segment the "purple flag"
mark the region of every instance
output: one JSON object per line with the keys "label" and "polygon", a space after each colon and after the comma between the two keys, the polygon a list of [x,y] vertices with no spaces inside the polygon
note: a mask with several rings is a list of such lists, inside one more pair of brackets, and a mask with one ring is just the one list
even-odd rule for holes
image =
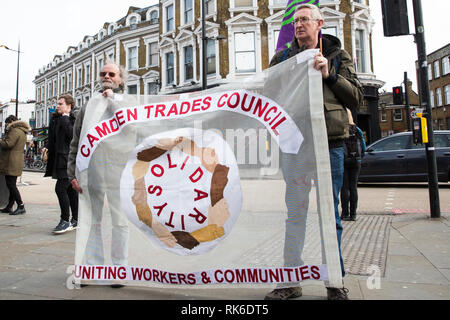
{"label": "purple flag", "polygon": [[289,47],[292,40],[294,36],[294,32],[293,19],[296,7],[301,4],[307,4],[307,3],[319,6],[319,0],[288,0],[279,35],[277,45],[276,51],[284,50]]}

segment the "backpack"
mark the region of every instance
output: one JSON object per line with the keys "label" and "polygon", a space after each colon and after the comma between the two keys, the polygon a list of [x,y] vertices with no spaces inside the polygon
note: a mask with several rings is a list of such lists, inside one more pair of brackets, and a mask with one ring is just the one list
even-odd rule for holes
{"label": "backpack", "polygon": [[349,125],[349,137],[344,140],[344,149],[345,153],[344,164],[346,166],[353,166],[357,165],[357,163],[361,161],[362,157],[364,156],[364,152],[362,144],[362,138],[360,133],[355,125]]}

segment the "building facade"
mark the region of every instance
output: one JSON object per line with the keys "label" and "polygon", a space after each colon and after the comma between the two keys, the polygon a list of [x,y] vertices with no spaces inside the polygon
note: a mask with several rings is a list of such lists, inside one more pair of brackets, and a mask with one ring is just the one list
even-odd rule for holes
{"label": "building facade", "polygon": [[[205,0],[206,10],[206,66],[202,62],[202,0],[160,0],[158,5],[142,8],[130,7],[126,16],[113,23],[105,23],[97,34],[85,37],[77,46],[69,47],[65,53],[55,56],[52,62],[41,69],[35,79],[37,104],[36,119],[37,129],[48,125],[49,110],[54,108],[58,96],[63,93],[72,93],[78,106],[84,105],[99,87],[98,72],[107,59],[113,60],[127,68],[129,74],[127,89],[128,93],[145,94],[171,94],[201,90],[203,66],[206,70],[208,87],[221,85],[234,80],[247,77],[268,68],[275,51],[287,0]],[[339,38],[345,50],[352,55],[360,79],[363,85],[366,98],[357,117],[359,126],[364,130],[370,143],[380,137],[378,106],[378,90],[384,83],[376,78],[373,68],[371,36],[374,23],[369,11],[369,0],[321,0],[321,10],[325,18],[324,32]]]}
{"label": "building facade", "polygon": [[[433,122],[433,128],[436,130],[450,130],[450,43],[445,46],[428,55],[427,56],[429,88]],[[418,73],[417,78],[419,79]]]}

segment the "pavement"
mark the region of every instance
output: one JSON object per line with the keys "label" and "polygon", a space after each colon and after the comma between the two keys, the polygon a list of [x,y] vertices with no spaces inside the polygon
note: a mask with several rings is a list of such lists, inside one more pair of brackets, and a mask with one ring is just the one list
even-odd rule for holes
{"label": "pavement", "polygon": [[[131,286],[115,289],[108,286],[92,286],[77,288],[70,285],[71,264],[73,266],[76,232],[70,232],[56,237],[51,231],[59,221],[59,209],[54,191],[54,180],[43,178],[41,173],[25,172],[18,185],[26,205],[27,215],[14,217],[0,212],[0,300],[180,300],[262,300],[267,292],[266,289],[168,289]],[[441,218],[431,219],[427,210],[406,213],[399,208],[390,211],[370,212],[368,203],[362,203],[360,207],[365,208],[357,222],[344,222],[343,253],[348,273],[345,279],[345,285],[349,290],[349,299],[354,300],[450,300],[450,212],[442,212]],[[326,300],[326,290],[322,284],[305,286],[300,300]],[[445,189],[441,194],[441,199],[448,199],[450,189]]]}

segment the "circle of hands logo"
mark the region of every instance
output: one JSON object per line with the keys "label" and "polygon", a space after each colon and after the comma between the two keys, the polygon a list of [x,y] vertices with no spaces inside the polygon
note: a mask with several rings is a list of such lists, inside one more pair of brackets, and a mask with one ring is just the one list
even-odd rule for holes
{"label": "circle of hands logo", "polygon": [[[123,174],[132,175],[132,184],[124,188],[125,183],[123,178],[121,189],[129,190],[127,196],[121,198],[128,198],[128,205],[122,204],[127,214],[151,238],[156,239],[163,248],[181,255],[200,254],[211,250],[230,232],[240,213],[242,201],[239,173],[234,154],[223,139],[218,134],[201,132],[202,139],[196,141],[192,130],[180,129],[169,134],[185,133],[172,138],[160,134],[146,139],[143,144],[137,147]],[[130,195],[132,207],[129,202]]]}

